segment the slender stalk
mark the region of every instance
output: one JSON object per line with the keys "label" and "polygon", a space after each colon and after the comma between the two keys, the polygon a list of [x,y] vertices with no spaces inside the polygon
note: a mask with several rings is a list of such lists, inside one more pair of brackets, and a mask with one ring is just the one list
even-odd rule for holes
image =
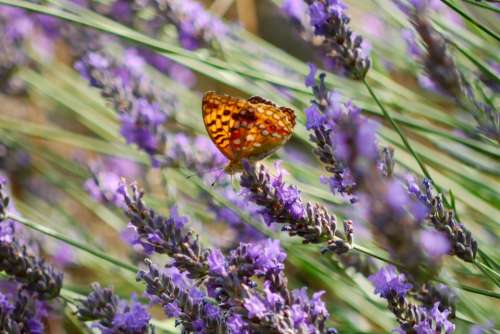
{"label": "slender stalk", "polygon": [[461,0],[469,4],[485,9],[490,10],[496,13],[500,13],[500,9],[492,6],[486,3],[484,3],[476,1],[466,0]]}
{"label": "slender stalk", "polygon": [[82,250],[123,269],[133,273],[137,273],[139,269],[136,267],[109,256],[104,253],[94,249],[91,247],[73,240],[69,239],[64,235],[45,226],[39,225],[19,216],[9,213],[6,217],[6,219],[11,219],[27,227],[37,231],[61,241],[81,250]]}
{"label": "slender stalk", "polygon": [[449,0],[440,0],[456,12],[461,16],[468,21],[472,23],[476,26],[481,30],[498,41],[500,41],[500,36],[485,26],[478,22],[473,18],[466,13],[455,4]]}
{"label": "slender stalk", "polygon": [[413,149],[406,137],[401,130],[397,124],[382,104],[378,98],[375,94],[373,90],[366,80],[367,79],[362,79],[365,86],[374,100],[381,110],[385,118],[389,121],[391,125],[400,137],[403,143],[408,150],[414,158],[422,171],[425,177],[431,180],[435,184],[429,172],[426,167]]}

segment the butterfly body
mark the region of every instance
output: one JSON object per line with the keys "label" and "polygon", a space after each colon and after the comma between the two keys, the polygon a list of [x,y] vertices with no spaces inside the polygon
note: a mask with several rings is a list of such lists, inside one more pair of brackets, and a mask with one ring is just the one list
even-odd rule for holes
{"label": "butterfly body", "polygon": [[257,96],[252,97],[246,100],[226,95],[221,95],[214,92],[206,92],[203,98],[202,109],[205,126],[210,137],[217,147],[230,161],[225,170],[231,174],[242,170],[242,160],[246,159],[251,162],[261,160],[270,155],[285,143],[291,137],[295,123],[295,114],[290,108],[277,106],[271,102]]}

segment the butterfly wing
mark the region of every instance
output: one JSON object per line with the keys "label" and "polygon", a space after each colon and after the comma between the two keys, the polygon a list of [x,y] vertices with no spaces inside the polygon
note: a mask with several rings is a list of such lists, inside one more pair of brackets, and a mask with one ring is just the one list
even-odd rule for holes
{"label": "butterfly wing", "polygon": [[[244,147],[243,151],[245,156],[250,160],[260,160],[270,155],[285,143],[291,136],[295,123],[295,117],[292,110],[287,108],[286,112],[282,109],[267,101],[263,103],[259,101],[259,103],[251,104],[256,116],[256,120],[248,130],[245,139]],[[291,115],[287,111],[291,111]]]}
{"label": "butterfly wing", "polygon": [[292,109],[284,107],[279,107],[269,101],[257,96],[252,97],[247,100],[240,99],[225,95],[219,95],[213,92],[207,92],[203,99],[203,115],[205,126],[210,137],[219,149],[233,164],[238,165],[243,158],[255,161],[262,159],[271,154],[290,138],[295,124],[295,115]]}
{"label": "butterfly wing", "polygon": [[238,99],[227,95],[220,95],[213,92],[206,92],[203,98],[202,105],[202,110],[204,123],[209,136],[220,151],[230,160],[235,160],[235,151],[231,148],[230,141],[231,127],[233,127],[235,122],[231,116],[235,111],[238,106]]}

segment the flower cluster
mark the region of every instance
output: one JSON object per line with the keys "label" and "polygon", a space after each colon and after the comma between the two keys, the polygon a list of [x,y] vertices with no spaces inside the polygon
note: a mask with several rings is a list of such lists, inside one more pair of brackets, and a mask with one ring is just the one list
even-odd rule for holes
{"label": "flower cluster", "polygon": [[434,29],[428,16],[430,10],[432,6],[433,2],[429,1],[413,1],[411,5],[402,4],[399,0],[395,2],[409,17],[423,44],[425,50],[421,49],[411,31],[405,29],[403,37],[407,44],[410,55],[422,62],[427,75],[419,79],[423,86],[447,95],[453,98],[461,107],[470,112],[478,124],[478,128],[484,135],[497,141],[500,141],[500,112],[499,114],[493,104],[479,101],[472,89],[471,85],[457,67],[453,58],[450,54],[447,43],[444,37]]}
{"label": "flower cluster", "polygon": [[[361,80],[365,77],[370,65],[370,61],[364,49],[363,41],[362,37],[353,33],[349,26],[350,19],[345,12],[348,7],[340,0],[305,0],[308,7],[309,20],[305,20],[302,16],[301,12],[306,5],[302,3],[302,0],[286,0],[282,7],[286,13],[294,19],[300,21],[303,25],[310,24],[312,28],[313,34],[312,42],[321,48],[330,62],[331,67],[338,73],[357,80]],[[310,27],[305,26],[306,32]]]}
{"label": "flower cluster", "polygon": [[166,273],[161,271],[148,259],[146,259],[147,271],[141,270],[137,276],[138,280],[145,282],[147,294],[153,297],[154,301],[161,303],[165,312],[168,316],[175,317],[177,325],[182,325],[183,332],[188,333],[210,333],[219,334],[228,333],[225,320],[220,308],[213,304],[205,293],[195,287],[188,288],[187,284]]}
{"label": "flower cluster", "polygon": [[443,199],[441,194],[434,194],[432,184],[430,180],[425,179],[422,183],[423,187],[421,190],[417,183],[410,183],[408,189],[411,195],[423,203],[428,208],[428,214],[427,218],[432,225],[439,231],[443,232],[451,244],[451,254],[456,255],[465,261],[469,262],[473,262],[476,255],[478,246],[470,231],[461,223],[457,220],[453,211],[445,208],[443,204]]}
{"label": "flower cluster", "polygon": [[172,19],[178,30],[178,36],[180,44],[185,48],[189,50],[197,49],[200,45],[200,41],[209,42],[213,41],[229,33],[229,29],[218,19],[207,12],[198,2],[191,0],[175,0],[173,1],[159,1],[160,5],[166,5],[170,6],[171,14]]}
{"label": "flower cluster", "polygon": [[119,299],[110,288],[102,288],[97,282],[92,285],[92,291],[84,300],[80,300],[77,309],[77,315],[80,320],[85,321],[92,321],[96,322],[94,326],[100,330],[102,334],[113,334],[117,333],[132,334],[137,334],[154,333],[149,326],[150,316],[145,307],[133,298],[132,302],[128,303],[124,300]]}
{"label": "flower cluster", "polygon": [[[222,21],[207,12],[198,2],[191,0],[166,0],[159,1],[149,0],[131,1],[115,0],[105,6],[101,3],[92,1],[88,4],[91,8],[124,24],[131,25],[136,29],[156,38],[163,38],[162,34],[168,27],[173,25],[177,31],[177,37],[181,46],[188,50],[194,50],[211,43],[229,34],[229,30]],[[188,87],[192,87],[196,81],[195,75],[187,68],[171,60],[164,56],[146,49],[138,48],[137,50],[148,64]]]}
{"label": "flower cluster", "polygon": [[455,329],[455,325],[449,321],[451,312],[448,308],[441,307],[439,302],[434,303],[431,307],[422,306],[418,306],[408,301],[407,297],[408,293],[413,286],[406,281],[406,277],[402,274],[398,274],[396,268],[392,266],[385,266],[376,273],[370,276],[369,279],[375,287],[375,293],[387,300],[389,308],[394,314],[401,326],[395,331],[402,334],[409,333],[442,333],[443,331],[447,334],[452,333]]}
{"label": "flower cluster", "polygon": [[[171,210],[171,218],[164,218],[145,206],[142,200],[142,192],[132,185],[132,196],[124,186],[120,191],[129,208],[125,211],[130,219],[131,225],[135,226],[141,243],[157,252],[169,255],[173,260],[168,266],[186,274],[188,278],[197,281],[199,287],[205,287],[203,291],[175,282],[165,273],[160,271],[151,262],[147,262],[149,270],[140,272],[138,278],[146,283],[148,293],[159,299],[167,313],[177,314],[177,318],[187,332],[196,331],[195,326],[216,333],[226,327],[230,333],[250,333],[254,332],[285,333],[308,329],[312,333],[327,333],[332,332],[324,326],[329,315],[320,299],[320,294],[315,294],[312,299],[307,298],[304,291],[289,291],[284,273],[284,262],[286,255],[281,249],[278,241],[268,240],[263,242],[247,244],[242,243],[226,255],[217,249],[206,249],[202,248],[193,232],[186,229],[186,218],[179,217],[176,210]],[[208,302],[207,297],[215,300],[218,308]],[[257,277],[263,280],[263,289],[259,288]]]}
{"label": "flower cluster", "polygon": [[8,238],[4,237],[0,242],[0,269],[20,283],[24,289],[38,293],[38,298],[43,299],[52,299],[58,296],[61,288],[63,275],[43,260],[30,253],[26,246],[20,244],[14,237]]}
{"label": "flower cluster", "polygon": [[[216,17],[208,13],[197,1],[191,0],[149,0],[133,1],[115,0],[106,6],[102,6],[99,2],[91,2],[90,6],[105,15],[109,16],[118,21],[128,25],[133,25],[138,29],[145,30],[150,35],[159,36],[166,25],[174,25],[177,31],[177,38],[182,47],[189,50],[194,50],[200,47],[205,43],[210,43],[227,35],[229,31],[225,24]],[[146,16],[140,14],[149,9],[154,14]],[[147,17],[146,22],[144,22],[144,17]]]}
{"label": "flower cluster", "polygon": [[427,6],[424,1],[415,1],[412,9],[408,10],[410,13],[410,18],[423,43],[426,52],[420,54],[423,58],[423,64],[429,77],[439,90],[454,97],[460,96],[462,91],[460,76],[453,59],[449,54],[444,38],[434,30],[429,20],[426,15]]}
{"label": "flower cluster", "polygon": [[37,256],[22,242],[14,235],[15,229],[14,222],[7,218],[9,207],[9,198],[6,193],[5,180],[0,180],[0,271],[5,272],[14,285],[11,295],[0,293],[0,329],[12,333],[24,333],[29,330],[33,333],[43,333],[44,327],[41,319],[46,316],[44,302],[58,297],[62,286],[63,274],[56,271],[53,267]]}
{"label": "flower cluster", "polygon": [[12,294],[5,294],[0,292],[0,330],[5,333],[20,334],[26,333],[35,334],[44,334],[43,318],[47,315],[44,304],[35,298],[29,293],[25,291],[18,291]]}
{"label": "flower cluster", "polygon": [[312,65],[310,74],[306,79],[306,85],[312,86],[316,99],[306,112],[308,129],[312,131],[311,138],[316,145],[315,152],[324,163],[327,170],[333,174],[329,181],[332,192],[351,195],[359,195],[361,199],[360,203],[365,210],[371,228],[380,243],[389,249],[391,256],[406,265],[408,269],[420,275],[423,267],[431,271],[435,270],[438,263],[437,259],[427,255],[420,243],[420,231],[421,207],[414,205],[401,183],[392,176],[394,166],[393,151],[389,149],[379,149],[377,141],[378,124],[361,115],[361,110],[349,102],[341,104],[339,95],[326,89],[324,81],[324,74],[320,75],[319,84],[315,79],[315,69]]}
{"label": "flower cluster", "polygon": [[303,203],[297,188],[285,184],[283,178],[283,170],[276,164],[277,177],[272,177],[263,165],[256,167],[245,161],[240,183],[243,188],[246,198],[262,207],[260,212],[268,226],[273,223],[283,224],[282,230],[287,232],[292,236],[298,235],[302,238],[304,243],[328,243],[323,251],[331,251],[340,254],[347,252],[351,247],[352,239],[352,221],[344,221],[344,235],[337,230],[337,222],[335,216],[330,215],[326,209],[318,204]]}
{"label": "flower cluster", "polygon": [[121,133],[128,143],[135,144],[151,156],[153,164],[158,164],[156,157],[161,151],[166,141],[166,135],[164,125],[173,115],[176,105],[174,97],[166,92],[160,91],[147,79],[141,74],[143,63],[142,58],[135,51],[125,53],[126,59],[122,65],[111,59],[101,52],[90,52],[82,56],[75,66],[84,78],[88,80],[91,85],[101,90],[101,95],[110,101],[119,115],[121,123]]}

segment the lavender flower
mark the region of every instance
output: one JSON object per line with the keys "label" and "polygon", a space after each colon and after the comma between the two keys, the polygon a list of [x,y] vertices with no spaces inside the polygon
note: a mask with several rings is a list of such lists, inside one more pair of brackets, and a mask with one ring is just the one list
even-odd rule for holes
{"label": "lavender flower", "polygon": [[300,12],[305,4],[298,1],[286,1],[283,5],[282,9],[293,19],[300,22],[306,31],[312,28],[313,34],[305,34],[305,37],[321,48],[330,62],[334,70],[340,74],[359,80],[364,78],[370,66],[370,62],[364,48],[362,37],[354,34],[349,27],[350,18],[345,13],[347,6],[340,0],[306,0],[308,7],[309,20],[303,18]]}
{"label": "lavender flower", "polygon": [[424,306],[418,306],[409,302],[406,297],[412,286],[406,281],[406,277],[402,274],[398,274],[396,268],[392,266],[386,266],[375,274],[370,276],[369,279],[375,287],[375,293],[379,295],[387,300],[389,309],[393,312],[401,326],[396,331],[400,333],[441,333],[443,329],[445,333],[452,333],[456,327],[448,320],[452,312],[448,309],[439,307],[439,302],[433,304],[432,308],[428,308]]}
{"label": "lavender flower", "polygon": [[450,311],[446,309],[442,312],[439,307],[439,303],[436,303],[431,309],[421,308],[421,312],[422,318],[418,323],[413,326],[413,330],[417,333],[442,333],[449,334],[455,332],[455,325],[448,320],[450,313]]}
{"label": "lavender flower", "polygon": [[[112,7],[108,8],[105,14],[126,24],[134,24],[136,27],[146,31],[150,35],[159,35],[164,27],[173,24],[177,30],[177,38],[182,47],[189,50],[194,50],[200,47],[204,44],[209,44],[229,34],[229,29],[216,17],[208,13],[198,2],[191,0],[165,0],[157,1],[147,0],[138,2],[115,1]],[[138,8],[149,8],[155,14],[145,22],[140,22],[144,20],[140,15]]]}
{"label": "lavender flower", "polygon": [[161,72],[168,75],[171,79],[182,84],[188,88],[192,88],[196,83],[196,75],[188,68],[175,62],[168,58],[160,54],[153,52],[148,49],[138,49],[139,54],[143,57],[146,62]]}
{"label": "lavender flower", "polygon": [[477,243],[465,226],[457,220],[452,210],[444,209],[442,195],[434,193],[431,181],[426,179],[422,183],[423,189],[422,191],[416,183],[409,184],[409,190],[411,195],[425,205],[428,209],[427,219],[436,229],[444,234],[451,245],[451,254],[455,254],[463,260],[469,262],[473,262],[477,252]]}
{"label": "lavender flower", "polygon": [[42,318],[46,316],[45,307],[45,301],[56,298],[59,294],[62,286],[63,274],[58,272],[51,266],[28,249],[26,242],[19,241],[15,234],[15,224],[12,220],[7,219],[8,211],[13,209],[9,206],[10,200],[6,193],[5,186],[6,180],[0,179],[0,270],[15,282],[12,297],[8,299],[5,294],[0,293],[0,329],[9,333],[43,333],[44,329]]}
{"label": "lavender flower", "polygon": [[436,303],[439,303],[440,309],[444,310],[445,309],[449,310],[449,319],[455,318],[455,313],[457,298],[458,297],[455,291],[454,291],[444,284],[434,284],[431,282],[427,282],[415,288],[414,288],[411,294],[414,298],[420,302],[428,309],[432,308]]}
{"label": "lavender flower", "polygon": [[37,298],[26,291],[18,291],[17,293],[10,295],[6,295],[0,292],[0,329],[2,332],[16,334],[28,333],[33,334],[43,334],[44,330],[43,319],[46,315],[46,311],[44,306]]}
{"label": "lavender flower", "polygon": [[447,238],[443,233],[436,231],[429,231],[427,230],[420,233],[420,241],[423,248],[427,255],[433,258],[439,258],[448,253],[450,249],[450,243]]}
{"label": "lavender flower", "polygon": [[461,107],[470,112],[478,124],[478,129],[486,136],[500,142],[500,115],[493,105],[478,101],[464,75],[458,70],[452,57],[449,53],[445,38],[438,33],[433,27],[427,16],[430,7],[435,4],[428,1],[414,1],[411,6],[403,4],[397,1],[400,8],[408,15],[424,46],[425,52],[419,48],[414,39],[409,33],[405,33],[404,37],[409,47],[410,54],[422,61],[426,72],[426,76],[422,76],[418,79],[424,87],[439,91],[453,98]]}
{"label": "lavender flower", "polygon": [[299,196],[299,191],[295,187],[286,185],[283,180],[283,171],[277,166],[278,176],[272,177],[262,164],[257,168],[244,161],[244,170],[240,182],[241,186],[245,189],[244,193],[247,199],[263,207],[261,212],[267,224],[276,223],[283,224],[282,230],[286,231],[292,236],[297,235],[303,238],[303,243],[328,243],[323,251],[331,251],[340,254],[347,252],[351,248],[352,238],[352,222],[344,221],[344,235],[336,231],[337,225],[335,217],[330,215],[325,208],[315,204],[307,203],[305,206]]}
{"label": "lavender flower", "polygon": [[380,295],[381,297],[386,298],[392,295],[395,295],[399,297],[404,297],[412,287],[412,285],[406,282],[405,275],[397,273],[397,269],[393,266],[388,265],[369,277],[369,279],[375,287],[375,293]]}
{"label": "lavender flower", "polygon": [[[190,332],[209,327],[211,332],[218,333],[228,324],[228,328],[237,328],[239,332],[255,332],[286,333],[307,327],[312,333],[329,333],[324,324],[328,315],[317,293],[311,300],[295,298],[294,293],[288,290],[286,277],[283,272],[286,255],[281,249],[278,241],[269,240],[264,242],[248,244],[241,244],[227,255],[216,249],[205,249],[200,246],[195,235],[185,227],[186,219],[179,217],[174,209],[169,219],[159,216],[152,210],[147,208],[142,201],[142,193],[133,185],[131,197],[124,186],[120,191],[129,208],[125,211],[131,220],[131,224],[137,228],[140,242],[156,252],[168,254],[174,261],[167,266],[175,267],[181,272],[185,272],[188,278],[197,281],[204,290],[193,289],[183,284],[174,284],[168,274],[161,272],[147,259],[148,272],[142,271],[138,274],[138,279],[146,283],[148,293],[160,300],[167,314],[175,315],[186,332]],[[219,310],[213,306],[207,306],[207,300],[204,296],[216,300]],[[256,278],[264,280],[264,291],[260,292]],[[291,313],[296,314],[294,322],[290,317]],[[264,307],[261,313],[258,309]]]}
{"label": "lavender flower", "polygon": [[407,10],[411,13],[410,18],[424,45],[426,53],[422,54],[424,66],[428,75],[441,91],[453,97],[457,97],[461,95],[462,87],[460,76],[452,57],[449,55],[444,38],[434,30],[426,15],[427,5],[425,1],[418,1],[413,3],[414,7]]}
{"label": "lavender flower", "polygon": [[[162,167],[182,167],[187,169],[206,181],[211,183],[216,183],[220,194],[238,208],[252,216],[257,213],[259,209],[255,206],[250,205],[238,195],[230,184],[227,176],[217,171],[217,169],[222,170],[223,166],[227,165],[227,160],[215,146],[212,141],[205,136],[200,136],[190,137],[183,133],[179,133],[168,137],[168,144],[165,150],[165,155],[163,160]],[[214,202],[210,201],[208,205],[209,210],[215,214],[217,221],[223,222],[228,224],[236,234],[234,239],[238,241],[250,241],[262,239],[262,234],[255,228],[250,225],[241,217],[239,213],[232,209]],[[215,176],[215,182],[214,181],[214,171],[219,174]]]}
{"label": "lavender flower", "polygon": [[0,243],[0,269],[17,280],[16,281],[22,284],[25,289],[38,293],[38,298],[43,299],[52,299],[58,296],[62,285],[63,274],[54,270],[54,268],[29,252],[26,246],[21,246],[15,238],[8,240],[4,238]]}
{"label": "lavender flower", "polygon": [[170,6],[171,16],[178,30],[178,36],[180,44],[185,48],[189,50],[198,49],[200,41],[211,42],[229,33],[228,28],[219,20],[215,17],[211,15],[198,3],[192,0],[175,0],[169,2],[168,6]]}
{"label": "lavender flower", "polygon": [[158,90],[138,71],[133,68],[121,65],[101,53],[91,52],[86,54],[76,63],[75,68],[79,70],[82,76],[88,80],[91,85],[101,90],[101,95],[109,100],[119,115],[121,122],[121,133],[128,143],[133,143],[150,155],[154,164],[158,163],[156,156],[161,153],[166,140],[164,124],[172,115],[176,103],[173,96]]}
{"label": "lavender flower", "polygon": [[136,229],[138,236],[137,242],[143,246],[147,254],[151,254],[153,251],[162,254],[167,254],[174,259],[173,265],[184,271],[189,272],[191,278],[198,279],[202,278],[207,274],[208,268],[206,260],[208,255],[206,251],[199,245],[198,238],[194,235],[192,231],[187,231],[184,226],[188,220],[184,217],[178,216],[177,211],[174,207],[171,211],[171,218],[166,218],[157,214],[146,206],[142,200],[144,193],[138,190],[136,186],[132,185],[132,195],[130,196],[125,185],[123,183],[117,192],[122,195],[127,206],[125,213],[129,216],[130,222]]}
{"label": "lavender flower", "polygon": [[227,333],[223,314],[216,305],[211,304],[205,294],[198,290],[188,290],[181,286],[176,286],[171,277],[159,271],[157,267],[147,258],[146,263],[148,267],[148,271],[140,271],[137,276],[138,280],[144,281],[147,286],[147,293],[152,296],[156,297],[165,309],[166,313],[176,317],[176,324],[183,326],[183,333]]}
{"label": "lavender flower", "polygon": [[[0,270],[13,277],[24,289],[37,294],[38,298],[43,300],[52,299],[58,296],[62,285],[63,274],[57,271],[43,260],[34,255],[28,250],[27,246],[20,243],[15,236],[4,233],[0,240]],[[9,224],[9,231],[13,231],[12,223],[6,220],[7,210],[9,203],[9,198],[5,193],[5,180],[0,180],[0,227],[4,224]]]}
{"label": "lavender flower", "polygon": [[[420,230],[419,222],[409,214],[408,210],[411,200],[400,183],[391,177],[394,169],[393,151],[387,148],[380,150],[377,143],[377,124],[361,115],[361,110],[350,102],[340,103],[338,95],[327,90],[323,80],[325,75],[321,74],[319,84],[314,85],[313,89],[316,99],[311,107],[312,111],[306,114],[310,130],[312,130],[311,140],[316,144],[315,152],[326,165],[326,169],[334,175],[330,179],[332,191],[353,196],[360,193],[362,200],[361,205],[365,208],[370,226],[379,242],[389,249],[391,256],[406,265],[408,269],[419,276],[430,274],[422,272],[423,267],[432,271],[437,269],[438,261],[427,256],[424,252],[418,238]],[[352,202],[357,197],[351,197]]]}
{"label": "lavender flower", "polygon": [[77,315],[80,320],[85,321],[95,321],[96,323],[93,327],[97,328],[104,334],[116,334],[120,333],[129,334],[135,334],[154,333],[149,326],[150,316],[144,306],[138,302],[132,296],[132,302],[128,303],[124,300],[118,298],[111,289],[101,287],[97,282],[92,285],[92,292],[88,295],[86,299],[80,301],[77,310]]}
{"label": "lavender flower", "polygon": [[460,102],[466,108],[471,111],[471,113],[478,125],[478,129],[481,133],[494,140],[500,143],[500,112],[497,110],[495,105],[488,102],[486,103],[479,100],[473,90],[469,82],[462,76],[462,82],[467,100],[462,99]]}

